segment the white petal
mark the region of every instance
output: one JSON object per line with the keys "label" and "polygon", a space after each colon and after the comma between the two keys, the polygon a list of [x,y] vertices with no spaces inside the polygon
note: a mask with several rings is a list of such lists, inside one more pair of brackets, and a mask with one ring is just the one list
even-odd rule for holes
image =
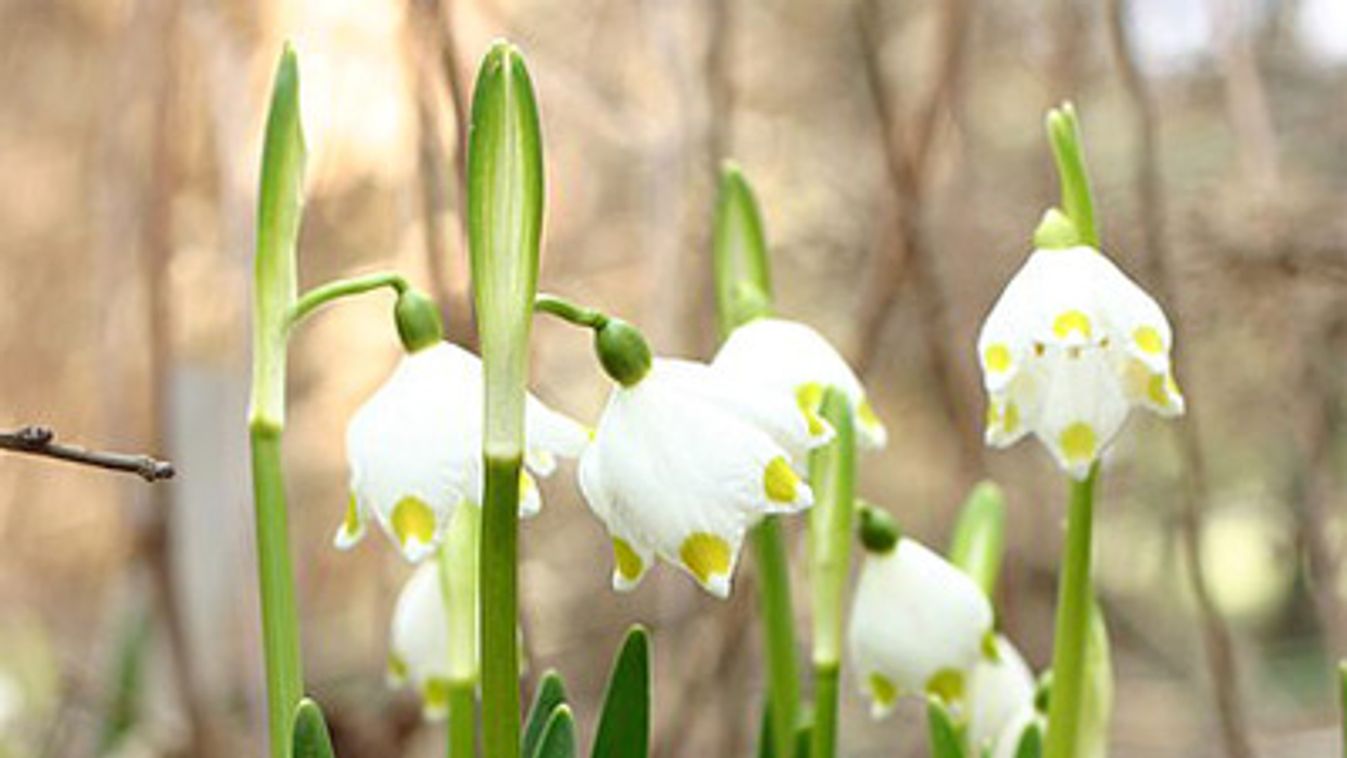
{"label": "white petal", "polygon": [[[712,363],[714,368],[741,381],[761,385],[803,403],[802,393],[813,387],[820,396],[823,387],[835,387],[845,394],[857,413],[859,438],[866,447],[883,447],[887,438],[884,426],[873,413],[859,379],[835,348],[817,331],[802,323],[775,318],[760,318],[736,329],[721,347]],[[808,420],[815,409],[802,408]]]}
{"label": "white petal", "polygon": [[1051,452],[1061,468],[1078,480],[1084,479],[1091,467],[1118,432],[1127,416],[1128,404],[1122,388],[1109,363],[1107,356],[1097,350],[1084,350],[1073,358],[1071,347],[1050,346],[1043,360],[1048,362],[1048,384],[1044,391],[1039,417],[1031,422],[1039,438]]}
{"label": "white petal", "polygon": [[[447,616],[439,580],[438,567],[435,562],[426,562],[419,566],[402,590],[395,607],[390,630],[390,650],[394,668],[401,666],[404,670],[398,673],[423,694],[433,681],[447,682],[450,675],[449,665],[450,645]],[[429,715],[436,716],[438,709],[428,703]]]}
{"label": "white petal", "polygon": [[637,586],[654,563],[654,551],[643,541],[634,535],[624,522],[610,506],[611,496],[605,480],[602,474],[600,456],[591,450],[582,456],[579,467],[579,483],[583,494],[592,511],[604,522],[610,533],[613,546],[613,561],[612,584],[614,591],[629,592]]}
{"label": "white petal", "polygon": [[[589,441],[589,430],[581,424],[549,407],[530,394],[526,397],[526,436],[531,455],[541,454],[548,457],[556,455],[568,458],[578,458]],[[550,466],[544,466],[547,470],[534,469],[541,476],[550,475]]]}
{"label": "white petal", "polygon": [[856,669],[861,672],[868,688],[875,673],[892,685],[895,695],[923,693],[943,672],[958,672],[966,676],[981,656],[982,641],[992,626],[992,608],[980,589],[967,575],[912,539],[904,538],[887,555],[866,555],[852,609],[849,638]]}
{"label": "white petal", "polygon": [[369,516],[367,509],[361,505],[360,500],[353,491],[348,498],[347,511],[333,538],[334,547],[343,551],[349,550],[362,540],[367,531],[367,523]]}
{"label": "white petal", "polygon": [[991,754],[992,758],[1013,758],[1017,755],[1019,744],[1027,728],[1036,723],[1043,727],[1046,722],[1031,704],[1020,708],[1004,726],[995,739],[994,748]]}
{"label": "white petal", "polygon": [[971,675],[968,706],[968,738],[975,750],[993,742],[1004,728],[1021,709],[1027,706],[1032,710],[1035,691],[1035,681],[1029,668],[1019,653],[1007,638],[998,634],[995,639],[997,660],[990,660],[985,657],[979,660]]}

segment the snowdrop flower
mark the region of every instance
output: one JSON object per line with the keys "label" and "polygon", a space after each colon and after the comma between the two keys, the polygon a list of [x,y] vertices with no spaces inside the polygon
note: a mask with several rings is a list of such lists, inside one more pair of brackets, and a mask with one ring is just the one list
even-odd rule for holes
{"label": "snowdrop flower", "polygon": [[995,745],[1003,729],[1025,708],[1033,709],[1036,683],[1031,671],[1020,654],[1005,636],[998,634],[993,638],[994,656],[981,658],[974,667],[969,680],[968,715],[968,739],[974,755],[978,755],[983,747]]}
{"label": "snowdrop flower", "polygon": [[388,662],[388,678],[391,686],[412,685],[421,697],[425,718],[441,720],[447,713],[451,676],[450,665],[451,655],[447,612],[440,580],[439,565],[434,561],[426,561],[419,566],[404,587],[396,603],[390,630],[390,650]]}
{"label": "snowdrop flower", "polygon": [[[483,486],[481,459],[482,396],[481,363],[478,357],[448,342],[438,342],[405,355],[389,379],[358,409],[347,426],[346,445],[350,468],[350,495],[347,514],[334,539],[337,548],[348,549],[364,536],[366,522],[373,516],[409,561],[418,562],[431,554],[440,543],[455,510],[461,503],[478,504]],[[556,466],[555,456],[577,457],[589,438],[583,426],[552,410],[530,395],[527,399],[525,424],[528,447],[521,483],[521,515],[530,516],[540,508],[540,496],[532,475],[548,476]]]}
{"label": "snowdrop flower", "polygon": [[599,330],[600,359],[618,382],[578,467],[581,490],[594,513],[604,522],[612,538],[615,560],[613,587],[623,592],[636,587],[657,556],[682,568],[714,596],[727,597],[744,534],[765,515],[796,512],[813,504],[812,491],[793,467],[812,448],[827,440],[824,430],[812,430],[790,397],[756,391],[699,362],[649,358],[648,349],[632,328],[613,319],[617,326]]}
{"label": "snowdrop flower", "polygon": [[843,358],[821,334],[805,324],[776,318],[759,318],[734,330],[715,356],[712,365],[734,377],[786,393],[796,401],[813,431],[821,432],[828,424],[818,414],[825,389],[831,385],[846,395],[855,413],[859,442],[868,449],[884,448],[887,440],[886,428],[876,415],[859,380]]}
{"label": "snowdrop flower", "polygon": [[1011,280],[983,324],[977,348],[989,401],[985,439],[991,446],[1006,447],[1032,431],[1067,473],[1078,480],[1083,480],[1123,424],[1132,405],[1144,407],[1168,418],[1184,413],[1184,401],[1171,370],[1172,331],[1159,305],[1101,252],[1089,247],[1077,246],[1060,249],[1037,249]]}
{"label": "snowdrop flower", "polygon": [[928,693],[954,705],[964,701],[966,680],[981,658],[988,655],[993,619],[992,606],[976,583],[966,574],[918,542],[898,535],[895,529],[874,528],[875,521],[889,521],[887,516],[868,508],[862,511],[862,540],[867,549],[853,603],[849,633],[852,656],[864,690],[872,700],[872,715],[877,719],[890,713],[900,695]]}

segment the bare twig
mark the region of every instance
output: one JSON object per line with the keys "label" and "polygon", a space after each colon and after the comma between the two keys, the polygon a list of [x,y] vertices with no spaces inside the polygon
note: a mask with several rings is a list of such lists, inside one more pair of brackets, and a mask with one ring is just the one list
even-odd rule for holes
{"label": "bare twig", "polygon": [[[1177,436],[1181,458],[1183,486],[1179,491],[1179,525],[1188,582],[1195,598],[1202,629],[1202,640],[1226,753],[1235,758],[1248,758],[1253,755],[1247,718],[1241,699],[1238,668],[1228,626],[1210,595],[1203,567],[1201,537],[1203,512],[1209,499],[1209,487],[1195,414],[1171,427]],[[1148,277],[1163,299],[1174,301],[1177,296],[1171,271],[1163,189],[1159,170],[1158,125],[1153,95],[1137,63],[1127,29],[1123,0],[1108,0],[1108,24],[1110,43],[1135,111],[1138,145],[1136,178],[1146,245]],[[1177,318],[1175,328],[1181,340],[1188,321]]]}
{"label": "bare twig", "polygon": [[58,459],[83,465],[137,474],[149,483],[172,478],[175,472],[171,463],[143,455],[132,455],[89,450],[84,448],[56,443],[54,430],[39,426],[26,426],[17,430],[0,432],[0,450]]}

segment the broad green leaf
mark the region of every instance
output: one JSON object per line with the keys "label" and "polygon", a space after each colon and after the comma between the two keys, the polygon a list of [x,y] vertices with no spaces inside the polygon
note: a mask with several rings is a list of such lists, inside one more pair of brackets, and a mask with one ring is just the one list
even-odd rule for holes
{"label": "broad green leaf", "polygon": [[320,707],[314,700],[306,697],[301,700],[295,711],[293,727],[293,745],[292,758],[334,758],[334,752],[325,720]]}
{"label": "broad green leaf", "polygon": [[951,541],[950,561],[974,579],[989,597],[994,595],[996,583],[1004,553],[1006,515],[1004,497],[999,487],[988,480],[976,486],[965,501]]}
{"label": "broad green leaf", "polygon": [[547,722],[532,758],[574,758],[576,751],[576,741],[573,716],[570,707],[564,703],[555,708]]}
{"label": "broad green leaf", "polygon": [[638,625],[630,629],[617,656],[609,681],[591,755],[595,758],[643,758],[649,752],[650,707],[649,646],[647,630]]}
{"label": "broad green leaf", "polygon": [[522,755],[527,756],[533,755],[548,721],[555,710],[566,702],[566,694],[563,680],[555,670],[547,670],[539,682],[535,697],[529,711],[524,732]]}
{"label": "broad green leaf", "polygon": [[290,307],[296,298],[296,250],[302,212],[302,195],[306,153],[301,123],[298,63],[293,49],[286,44],[275,75],[264,139],[257,218],[256,250],[254,263],[253,368],[250,422],[280,427],[284,424],[285,335]]}
{"label": "broad green leaf", "polygon": [[528,342],[537,284],[544,201],[544,161],[539,113],[530,75],[520,51],[507,42],[497,41],[483,59],[474,90],[467,154],[467,205],[470,260],[483,363],[484,381],[488,393],[484,440],[488,450],[499,456],[518,454],[523,444],[524,387],[527,375]]}
{"label": "broad green leaf", "polygon": [[927,700],[928,734],[932,758],[965,758],[965,753],[962,734],[950,713],[938,698],[931,697]]}

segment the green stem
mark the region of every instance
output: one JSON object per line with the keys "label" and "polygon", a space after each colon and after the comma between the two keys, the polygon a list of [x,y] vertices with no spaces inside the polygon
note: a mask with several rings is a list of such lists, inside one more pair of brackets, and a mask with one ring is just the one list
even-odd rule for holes
{"label": "green stem", "polygon": [[560,297],[548,294],[540,294],[535,297],[534,306],[535,312],[544,313],[558,317],[572,324],[595,329],[601,329],[609,320],[607,315],[596,309],[579,305]]}
{"label": "green stem", "polygon": [[1341,713],[1342,745],[1342,752],[1345,758],[1347,758],[1347,659],[1339,661],[1337,669]]}
{"label": "green stem", "polygon": [[761,619],[763,624],[769,709],[771,716],[771,730],[776,756],[792,756],[798,715],[799,689],[789,579],[789,569],[783,533],[776,517],[767,517],[749,533],[759,573],[759,598]]}
{"label": "green stem", "polygon": [[448,696],[449,720],[448,728],[449,734],[447,755],[451,758],[469,758],[476,754],[475,731],[475,683],[468,681],[450,681]]}
{"label": "green stem", "polygon": [[267,681],[271,752],[272,758],[283,758],[291,754],[291,726],[294,711],[303,693],[298,627],[290,553],[281,457],[281,436],[279,427],[255,421],[250,428],[252,463],[264,654]]}
{"label": "green stem", "polygon": [[481,588],[479,601],[482,638],[483,728],[485,752],[488,758],[515,758],[520,752],[519,716],[520,706],[516,615],[517,601],[517,537],[519,490],[521,466],[521,457],[500,458],[487,456],[485,460],[485,479],[480,556]]}
{"label": "green stem", "polygon": [[286,314],[286,327],[290,328],[320,307],[338,298],[360,294],[384,287],[389,287],[399,294],[406,292],[408,288],[407,282],[401,275],[394,272],[378,272],[371,274],[347,279],[335,280],[313,288],[299,297]]}
{"label": "green stem", "polygon": [[1046,758],[1073,758],[1076,752],[1085,686],[1086,650],[1093,599],[1091,575],[1091,545],[1094,491],[1098,470],[1097,462],[1083,481],[1072,481],[1063,560],[1059,581],[1052,672],[1053,681],[1050,699],[1047,739],[1045,753]]}
{"label": "green stem", "polygon": [[811,740],[810,758],[830,758],[835,754],[838,699],[837,678],[841,660],[844,594],[850,567],[854,522],[855,443],[852,409],[846,395],[830,387],[821,400],[820,415],[834,427],[835,437],[831,444],[810,454],[810,481],[814,489],[815,503],[809,513],[810,573],[813,610],[814,722]]}
{"label": "green stem", "polygon": [[447,618],[448,643],[449,721],[448,753],[451,758],[473,755],[475,748],[475,689],[480,676],[477,651],[478,585],[477,556],[481,519],[481,508],[470,504],[461,504],[456,510],[443,546],[438,553],[439,580]]}

